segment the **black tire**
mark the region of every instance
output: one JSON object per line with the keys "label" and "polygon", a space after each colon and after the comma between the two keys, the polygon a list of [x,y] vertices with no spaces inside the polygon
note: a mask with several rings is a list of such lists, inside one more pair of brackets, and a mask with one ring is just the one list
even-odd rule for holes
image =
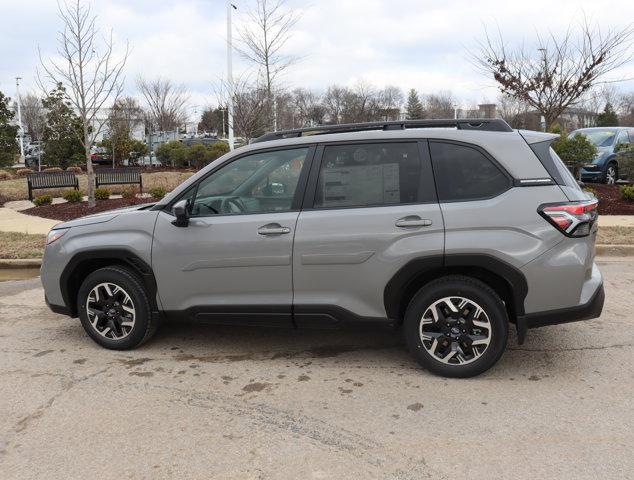
{"label": "black tire", "polygon": [[[433,281],[426,285],[413,297],[406,310],[404,322],[404,332],[409,349],[420,365],[435,374],[446,377],[463,378],[476,376],[491,368],[500,358],[505,349],[508,335],[509,323],[505,305],[495,291],[479,280],[470,277],[454,275],[441,278]],[[474,302],[482,309],[488,318],[490,327],[489,334],[489,343],[479,356],[473,355],[470,363],[460,364],[454,364],[444,363],[426,349],[420,332],[423,316],[429,307],[437,301],[446,297],[464,297]],[[438,337],[447,345],[451,345],[450,337]]]}
{"label": "black tire", "polygon": [[[109,266],[97,270],[88,275],[80,287],[77,298],[77,305],[80,320],[87,334],[97,343],[106,348],[116,350],[126,350],[135,348],[149,339],[155,332],[158,326],[158,321],[153,317],[147,293],[138,277],[129,269],[119,266]],[[107,338],[99,333],[91,323],[89,319],[86,305],[89,294],[94,287],[105,282],[112,283],[124,289],[130,297],[135,310],[135,323],[125,337],[119,339]]]}
{"label": "black tire", "polygon": [[616,184],[619,178],[618,170],[618,166],[615,162],[611,162],[606,166],[606,171],[603,176],[603,183],[608,184],[609,184],[609,177],[610,177],[609,173],[610,169],[613,169],[614,174],[613,172],[612,178],[614,179],[612,184]]}

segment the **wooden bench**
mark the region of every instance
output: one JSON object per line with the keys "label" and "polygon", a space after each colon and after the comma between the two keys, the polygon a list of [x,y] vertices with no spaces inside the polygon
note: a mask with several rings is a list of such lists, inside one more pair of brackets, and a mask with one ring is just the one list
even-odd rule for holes
{"label": "wooden bench", "polygon": [[51,189],[56,188],[71,187],[77,190],[79,189],[78,180],[74,172],[38,172],[27,174],[27,183],[29,200],[33,201],[33,190],[42,189]]}
{"label": "wooden bench", "polygon": [[134,168],[125,168],[107,169],[98,169],[95,171],[96,183],[96,189],[103,185],[137,184],[139,185],[141,194],[143,191],[142,178],[140,169]]}

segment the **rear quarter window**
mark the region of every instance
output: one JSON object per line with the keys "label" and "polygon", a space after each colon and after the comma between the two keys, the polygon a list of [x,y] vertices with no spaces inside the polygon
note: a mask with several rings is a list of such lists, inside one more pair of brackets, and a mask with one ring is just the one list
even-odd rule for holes
{"label": "rear quarter window", "polygon": [[433,141],[429,143],[439,201],[461,201],[485,199],[499,195],[511,187],[511,179],[495,162],[479,149],[473,146],[443,142]]}

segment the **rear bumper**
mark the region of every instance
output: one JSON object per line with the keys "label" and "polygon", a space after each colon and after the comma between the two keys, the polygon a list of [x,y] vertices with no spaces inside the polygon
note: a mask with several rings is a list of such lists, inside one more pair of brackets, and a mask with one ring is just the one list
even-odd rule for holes
{"label": "rear bumper", "polygon": [[527,329],[592,319],[600,316],[603,308],[605,297],[603,282],[599,286],[588,302],[573,307],[541,312],[532,313],[518,317],[516,321],[518,336],[518,343],[522,344],[524,340]]}

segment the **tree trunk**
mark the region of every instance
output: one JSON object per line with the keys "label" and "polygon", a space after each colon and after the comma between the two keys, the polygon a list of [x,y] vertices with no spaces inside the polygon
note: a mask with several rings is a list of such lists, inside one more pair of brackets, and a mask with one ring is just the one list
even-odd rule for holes
{"label": "tree trunk", "polygon": [[95,179],[93,167],[91,159],[90,145],[89,138],[88,129],[84,126],[84,140],[86,161],[87,181],[87,185],[88,207],[92,208],[96,206],[95,197]]}

